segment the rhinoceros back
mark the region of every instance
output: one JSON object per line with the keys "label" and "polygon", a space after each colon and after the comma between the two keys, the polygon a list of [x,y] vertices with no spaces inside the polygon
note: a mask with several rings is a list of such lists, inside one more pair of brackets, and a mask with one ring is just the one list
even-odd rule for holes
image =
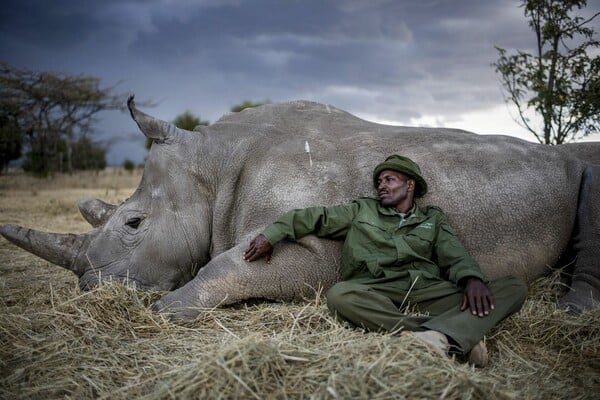
{"label": "rhinoceros back", "polygon": [[[284,104],[270,105],[225,116],[211,127],[230,136],[234,140],[245,138],[244,157],[236,184],[234,204],[236,220],[227,228],[235,232],[232,240],[239,242],[251,232],[258,231],[289,209],[319,205],[330,205],[344,203],[361,196],[375,196],[372,180],[372,169],[389,154],[400,154],[410,157],[419,164],[430,187],[429,195],[419,201],[422,205],[435,204],[444,210],[468,249],[481,264],[489,278],[512,273],[529,280],[544,273],[546,266],[556,260],[566,247],[573,227],[581,169],[580,163],[566,154],[547,147],[504,136],[482,136],[459,130],[389,126],[368,122],[334,107],[310,102],[299,101]],[[555,243],[550,249],[546,243]]]}

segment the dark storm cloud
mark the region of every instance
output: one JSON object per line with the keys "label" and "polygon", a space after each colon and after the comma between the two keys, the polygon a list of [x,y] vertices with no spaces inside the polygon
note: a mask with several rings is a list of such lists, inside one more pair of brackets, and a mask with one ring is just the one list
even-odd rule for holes
{"label": "dark storm cloud", "polygon": [[[141,97],[163,101],[152,113],[169,120],[186,108],[213,122],[232,105],[245,99],[281,101],[301,98],[329,103],[354,113],[407,123],[414,119],[432,114],[450,120],[456,115],[485,109],[502,103],[502,96],[492,64],[498,57],[493,45],[527,50],[535,44],[517,1],[443,0],[177,0],[112,0],[108,1],[72,0],[37,1],[7,0],[0,15],[0,49],[3,60],[20,67],[97,75],[107,84],[122,81],[121,89],[134,92]],[[124,115],[104,121],[113,134],[126,134],[131,125]],[[600,0],[588,2],[588,13],[599,8]]]}
{"label": "dark storm cloud", "polygon": [[43,49],[67,50],[98,37],[99,33],[115,31],[119,32],[124,21],[110,15],[110,10],[114,10],[126,3],[117,0],[91,1],[55,0],[51,1],[35,0],[27,0],[17,1],[9,0],[3,2],[2,13],[0,13],[0,29],[2,46],[8,46],[16,44]]}
{"label": "dark storm cloud", "polygon": [[[395,23],[392,18],[379,10],[366,9],[362,16],[346,12],[338,5],[344,2],[314,2],[248,1],[221,7],[199,8],[195,15],[188,15],[185,21],[177,21],[172,16],[166,17],[156,16],[153,20],[154,29],[141,35],[130,47],[136,55],[150,58],[154,62],[170,63],[176,60],[182,60],[180,68],[185,68],[189,65],[184,61],[200,62],[226,72],[236,72],[252,75],[258,72],[276,73],[284,67],[289,75],[312,75],[317,78],[324,76],[329,79],[339,77],[339,69],[353,70],[340,63],[354,58],[371,59],[380,48],[376,41],[406,41],[409,34],[401,23]],[[335,63],[339,67],[334,69],[328,66]]]}
{"label": "dark storm cloud", "polygon": [[[378,112],[388,119],[414,117],[422,113],[421,100],[437,104],[439,112],[456,111],[460,107],[484,107],[491,101],[497,101],[499,92],[490,64],[495,60],[494,40],[500,40],[506,24],[503,18],[511,19],[515,12],[510,2],[461,1],[459,8],[454,1],[399,2],[319,1],[286,2],[278,1],[241,1],[226,6],[197,8],[183,18],[171,15],[153,15],[152,28],[142,33],[130,44],[130,50],[135,56],[176,72],[189,73],[198,69],[209,75],[224,74],[235,77],[237,85],[256,87],[285,87],[289,93],[316,95],[341,106],[355,101],[343,99],[356,89],[356,95],[373,93],[363,111]],[[400,105],[394,99],[404,99]],[[488,82],[477,85],[479,80]]]}
{"label": "dark storm cloud", "polygon": [[[116,1],[102,2],[51,1],[15,3],[2,18],[3,46],[8,39],[28,50],[33,46],[42,49],[51,48],[62,54],[79,45],[88,44],[99,50],[97,57],[102,57],[102,49],[114,56],[119,45],[125,47],[124,54],[169,73],[204,76],[229,75],[237,78],[233,81],[240,86],[245,78],[250,86],[266,86],[282,88],[289,93],[299,92],[312,93],[322,87],[354,87],[386,93],[410,94],[416,82],[425,82],[424,89],[442,86],[428,81],[454,81],[464,76],[475,80],[483,74],[490,75],[490,64],[495,54],[491,44],[500,39],[506,25],[502,19],[503,9],[515,10],[513,2],[449,1],[281,1],[276,0],[216,2]],[[441,91],[436,100],[443,101],[451,99]]]}

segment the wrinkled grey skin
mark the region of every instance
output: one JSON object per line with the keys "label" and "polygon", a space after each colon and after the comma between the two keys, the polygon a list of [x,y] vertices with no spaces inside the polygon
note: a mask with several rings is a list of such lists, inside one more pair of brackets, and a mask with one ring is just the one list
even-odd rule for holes
{"label": "wrinkled grey skin", "polygon": [[[308,236],[298,243],[278,243],[271,263],[242,261],[242,254],[250,239],[281,214],[292,208],[343,203],[359,196],[374,196],[371,174],[375,165],[392,153],[404,154],[420,164],[431,191],[420,204],[435,204],[445,210],[463,242],[480,264],[489,280],[512,273],[528,282],[548,272],[569,246],[571,236],[578,256],[572,290],[561,303],[575,311],[597,307],[600,284],[600,186],[598,170],[589,162],[600,162],[600,143],[558,147],[537,145],[506,136],[481,136],[458,130],[385,126],[367,122],[331,106],[302,101],[264,106],[225,116],[213,125],[188,132],[154,119],[136,109],[132,99],[129,104],[132,116],[144,134],[154,140],[138,190],[125,202],[116,207],[91,198],[80,201],[80,211],[95,229],[84,235],[50,234],[10,225],[3,226],[0,231],[10,241],[50,261],[75,271],[84,289],[97,284],[98,278],[128,280],[142,287],[170,291],[153,308],[177,318],[193,319],[203,309],[255,298],[290,300],[313,296],[319,286],[328,287],[338,280],[340,243]],[[305,153],[305,141],[310,145],[311,155]]]}

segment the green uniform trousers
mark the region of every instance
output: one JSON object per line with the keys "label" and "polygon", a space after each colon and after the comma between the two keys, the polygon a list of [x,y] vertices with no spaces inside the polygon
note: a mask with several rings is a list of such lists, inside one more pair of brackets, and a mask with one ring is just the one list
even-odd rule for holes
{"label": "green uniform trousers", "polygon": [[[511,276],[492,281],[487,284],[493,295],[495,307],[488,316],[483,317],[473,316],[469,309],[460,312],[463,296],[463,289],[448,281],[442,281],[424,288],[407,291],[403,281],[400,289],[398,280],[386,278],[362,278],[339,282],[327,291],[326,295],[328,307],[337,318],[370,331],[386,331],[390,332],[399,330],[416,331],[434,330],[445,334],[459,346],[459,351],[466,354],[476,345],[493,326],[520,309],[527,295],[527,286],[519,279]],[[416,311],[416,315],[405,314],[408,309]]]}

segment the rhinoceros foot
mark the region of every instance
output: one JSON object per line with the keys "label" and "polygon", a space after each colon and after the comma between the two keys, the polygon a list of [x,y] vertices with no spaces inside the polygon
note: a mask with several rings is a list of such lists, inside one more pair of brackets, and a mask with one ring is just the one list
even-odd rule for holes
{"label": "rhinoceros foot", "polygon": [[[228,296],[219,293],[221,292],[211,287],[198,287],[198,280],[195,280],[180,288],[169,292],[151,306],[152,310],[162,315],[170,320],[183,320],[187,321],[194,320],[202,313],[215,307],[233,303],[227,301]],[[235,298],[233,302],[240,300]]]}
{"label": "rhinoceros foot", "polygon": [[181,301],[170,301],[164,298],[151,305],[151,309],[171,321],[190,321],[196,319],[200,315],[201,309],[194,307],[185,306]]}
{"label": "rhinoceros foot", "polygon": [[586,282],[574,282],[571,290],[559,300],[559,307],[573,313],[579,314],[586,311],[600,308],[600,291]]}

